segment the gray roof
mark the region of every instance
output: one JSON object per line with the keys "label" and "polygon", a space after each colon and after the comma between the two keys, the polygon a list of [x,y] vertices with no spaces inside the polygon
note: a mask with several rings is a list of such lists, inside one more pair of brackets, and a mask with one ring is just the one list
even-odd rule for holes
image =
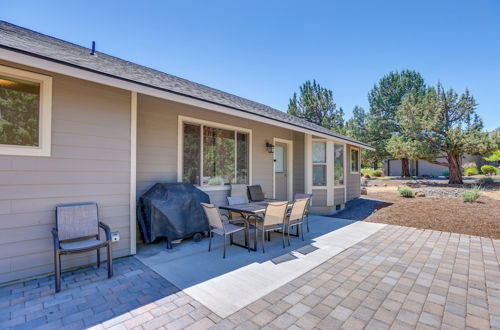
{"label": "gray roof", "polygon": [[97,56],[89,55],[90,49],[8,23],[0,20],[0,47],[86,70],[170,92],[224,106],[270,119],[356,143],[371,148],[369,145],[307,121],[265,105],[184,79],[105,54],[96,51]]}

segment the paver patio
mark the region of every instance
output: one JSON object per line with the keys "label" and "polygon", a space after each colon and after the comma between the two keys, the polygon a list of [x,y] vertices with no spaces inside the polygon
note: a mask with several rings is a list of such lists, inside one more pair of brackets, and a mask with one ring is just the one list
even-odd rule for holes
{"label": "paver patio", "polygon": [[52,278],[39,279],[0,288],[0,328],[81,328],[94,325],[96,329],[108,328],[121,329],[154,329],[159,328],[176,329],[187,328],[192,329],[225,328],[255,329],[259,328],[276,329],[286,328],[297,329],[329,329],[341,327],[352,329],[388,329],[475,328],[479,329],[500,328],[500,241],[485,238],[404,227],[387,226],[376,233],[226,318],[222,319],[132,257],[116,261],[116,276],[110,280],[105,279],[105,268],[98,270],[89,268],[65,275],[63,292],[57,295],[52,294],[53,287]]}

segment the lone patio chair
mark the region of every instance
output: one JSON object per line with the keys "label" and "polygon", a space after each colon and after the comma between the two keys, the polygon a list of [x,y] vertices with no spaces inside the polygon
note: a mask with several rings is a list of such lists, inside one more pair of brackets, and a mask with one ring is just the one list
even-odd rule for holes
{"label": "lone patio chair", "polygon": [[303,242],[304,240],[304,235],[302,226],[304,222],[305,215],[308,203],[309,203],[309,198],[305,198],[303,199],[299,199],[294,201],[290,214],[287,215],[286,228],[288,239],[288,244],[290,247],[290,231],[292,227],[297,227],[297,237],[300,231]]}
{"label": "lone patio chair", "polygon": [[308,233],[310,231],[309,224],[309,210],[311,203],[312,198],[312,194],[295,193],[294,200],[297,200],[307,198],[308,200],[306,207],[305,215],[307,228]]}
{"label": "lone patio chair", "polygon": [[[231,223],[231,220],[225,215],[220,213],[218,208],[213,204],[201,203],[201,204],[208,219],[209,225],[209,253],[211,250],[212,234],[214,233],[223,236],[224,242],[224,249],[223,258],[227,257],[226,256],[226,237],[230,235],[230,242],[233,243],[233,234],[240,231],[245,230],[245,240],[248,251],[250,251],[249,243],[249,232],[248,223],[243,219],[237,218],[238,222],[242,222],[246,225],[242,227]],[[223,216],[227,218],[223,221]]]}
{"label": "lone patio chair", "polygon": [[285,220],[288,203],[287,201],[283,202],[271,202],[267,205],[265,213],[263,218],[261,221],[257,221],[255,227],[256,231],[261,231],[262,248],[262,252],[265,253],[264,240],[265,242],[265,234],[273,231],[280,230],[282,234],[282,240],[283,248],[285,248],[285,239],[284,239],[286,227],[285,224]]}
{"label": "lone patio chair", "polygon": [[[61,291],[61,255],[86,252],[94,250],[97,250],[97,267],[100,267],[100,248],[107,247],[107,256],[108,278],[113,277],[111,242],[111,232],[109,227],[98,220],[98,208],[96,203],[83,203],[79,204],[73,204],[61,205],[56,207],[56,227],[52,229],[54,249],[55,275],[55,280],[56,292]],[[103,229],[106,237],[105,241],[100,241],[100,235],[99,228]]]}

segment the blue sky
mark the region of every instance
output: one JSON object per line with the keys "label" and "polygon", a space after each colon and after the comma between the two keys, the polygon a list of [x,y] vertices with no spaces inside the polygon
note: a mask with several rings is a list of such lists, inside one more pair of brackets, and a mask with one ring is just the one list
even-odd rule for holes
{"label": "blue sky", "polygon": [[337,105],[342,106],[349,118],[353,106],[358,105],[368,108],[367,94],[380,77],[393,70],[413,69],[422,73],[428,84],[442,83],[459,91],[469,88],[479,103],[478,110],[488,131],[500,126],[500,1],[400,1],[221,1],[51,1],[2,1],[0,19],[88,47],[94,39],[100,51],[254,100],[285,111],[290,97],[306,79],[315,79],[323,86],[333,90]]}

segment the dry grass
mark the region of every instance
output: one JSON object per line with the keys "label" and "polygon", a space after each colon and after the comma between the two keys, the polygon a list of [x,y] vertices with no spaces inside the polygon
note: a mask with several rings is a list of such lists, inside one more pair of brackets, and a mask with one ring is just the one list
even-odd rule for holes
{"label": "dry grass", "polygon": [[380,200],[387,203],[364,221],[375,222],[426,229],[430,229],[448,232],[460,233],[500,239],[500,190],[486,190],[476,203],[464,203],[461,198],[432,198],[428,197],[408,199],[398,196],[396,187],[404,182],[390,181],[385,188],[381,185],[368,187],[368,198]]}

